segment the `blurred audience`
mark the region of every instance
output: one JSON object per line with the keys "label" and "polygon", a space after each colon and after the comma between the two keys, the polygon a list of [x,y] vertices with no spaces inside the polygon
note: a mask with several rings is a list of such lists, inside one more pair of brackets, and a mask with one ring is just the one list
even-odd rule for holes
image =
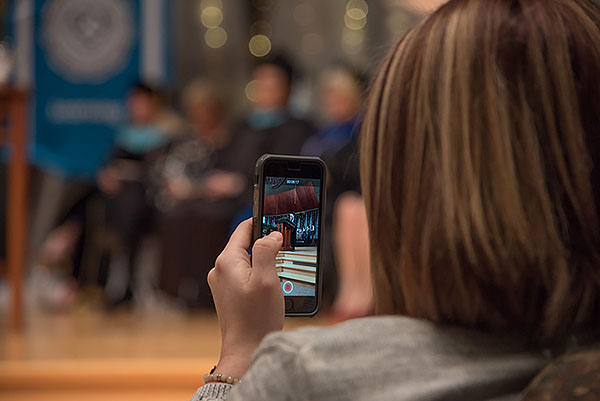
{"label": "blurred audience", "polygon": [[[321,92],[327,123],[317,133],[309,122],[294,116],[288,107],[295,71],[290,61],[281,54],[263,59],[253,70],[254,84],[250,111],[240,123],[232,125],[222,90],[204,78],[193,81],[183,91],[181,101],[186,123],[182,124],[158,90],[144,83],[137,83],[131,87],[127,99],[129,122],[117,133],[114,152],[97,177],[99,193],[89,190],[70,202],[66,213],[57,220],[42,246],[39,259],[41,288],[40,297],[46,306],[59,310],[72,304],[77,288],[86,283],[105,285],[104,300],[107,306],[114,307],[127,303],[140,294],[141,282],[150,282],[170,298],[187,307],[212,308],[212,297],[206,281],[206,274],[214,265],[215,258],[226,243],[231,228],[238,220],[251,216],[251,195],[256,158],[265,153],[320,155],[329,165],[328,205],[326,210],[327,230],[323,255],[325,305],[332,303],[338,286],[333,311],[336,320],[369,314],[372,308],[372,296],[365,276],[368,272],[368,237],[358,181],[358,160],[355,156],[357,133],[360,127],[359,113],[364,80],[352,68],[336,67],[325,72],[321,85]],[[84,255],[93,255],[92,272],[82,272]]]}
{"label": "blurred audience", "polygon": [[160,190],[155,202],[160,211],[160,241],[163,252],[159,286],[169,295],[179,298],[188,306],[206,307],[212,305],[211,296],[206,280],[206,274],[213,267],[215,258],[226,242],[233,217],[248,200],[247,194],[250,184],[243,169],[245,159],[250,161],[242,144],[236,140],[227,122],[227,108],[218,88],[200,79],[190,84],[183,93],[183,106],[189,124],[182,138],[163,156],[156,172],[160,183]]}

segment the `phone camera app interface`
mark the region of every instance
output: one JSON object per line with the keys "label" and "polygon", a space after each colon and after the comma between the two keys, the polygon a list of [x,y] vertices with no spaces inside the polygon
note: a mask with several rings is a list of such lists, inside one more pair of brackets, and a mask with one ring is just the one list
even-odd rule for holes
{"label": "phone camera app interface", "polygon": [[266,177],[263,208],[262,237],[267,235],[274,231],[280,231],[283,235],[283,246],[276,258],[276,267],[284,295],[289,296],[315,296],[317,272],[317,253],[319,240],[320,186],[320,179],[277,177]]}

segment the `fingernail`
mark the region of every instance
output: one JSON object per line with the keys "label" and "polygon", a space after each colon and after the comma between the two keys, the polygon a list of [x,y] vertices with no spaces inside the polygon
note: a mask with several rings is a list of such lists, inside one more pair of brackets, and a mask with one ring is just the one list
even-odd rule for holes
{"label": "fingernail", "polygon": [[277,240],[281,240],[283,239],[283,235],[278,231],[273,231],[270,235],[273,239]]}

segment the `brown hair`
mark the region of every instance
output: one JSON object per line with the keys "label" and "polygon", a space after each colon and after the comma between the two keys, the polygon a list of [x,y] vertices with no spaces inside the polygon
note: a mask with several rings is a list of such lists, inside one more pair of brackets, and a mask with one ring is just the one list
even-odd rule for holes
{"label": "brown hair", "polygon": [[598,326],[600,319],[600,229],[597,209],[600,186],[598,168],[593,165],[600,162],[600,8],[590,0],[452,0],[409,31],[392,49],[373,83],[363,129],[361,149],[361,172],[369,223],[373,280],[378,313],[399,313],[445,323],[496,330],[507,328],[519,328],[538,338],[552,339],[579,326]]}

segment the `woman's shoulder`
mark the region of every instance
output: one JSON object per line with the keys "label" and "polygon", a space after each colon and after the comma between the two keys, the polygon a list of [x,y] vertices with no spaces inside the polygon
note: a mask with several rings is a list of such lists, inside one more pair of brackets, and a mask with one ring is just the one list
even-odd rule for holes
{"label": "woman's shoulder", "polygon": [[510,350],[526,349],[526,343],[520,336],[504,334],[491,334],[476,330],[438,324],[426,320],[394,315],[361,318],[350,320],[331,327],[306,327],[295,330],[270,334],[264,341],[264,346],[280,345],[292,347],[297,350],[301,347],[305,350],[342,347],[360,346],[362,348],[369,348],[369,344],[379,347],[386,346],[401,348],[406,346],[412,349],[422,347],[429,347],[434,346],[434,351],[439,351],[442,346],[455,352],[467,352],[471,349],[487,349],[491,352],[505,353]]}
{"label": "woman's shoulder", "polygon": [[[265,338],[255,354],[255,359],[267,354],[291,355],[296,361],[296,365],[305,365],[308,370],[313,370],[312,365],[323,365],[329,368],[334,366],[338,363],[349,365],[361,363],[375,355],[380,355],[381,351],[398,353],[401,349],[420,347],[417,343],[427,338],[431,339],[439,329],[435,324],[426,321],[399,316],[377,316],[350,320],[333,326],[325,327],[305,327],[295,330],[272,333]],[[353,357],[351,361],[346,359],[349,354]]]}
{"label": "woman's shoulder", "polygon": [[[541,354],[528,348],[517,336],[491,335],[479,331],[435,324],[427,321],[398,316],[382,316],[357,319],[331,327],[311,327],[280,333],[270,334],[263,342],[254,356],[254,362],[259,366],[261,361],[271,361],[273,369],[269,369],[269,375],[276,373],[284,378],[284,382],[296,382],[300,378],[317,398],[332,391],[352,398],[361,399],[356,393],[378,395],[370,399],[385,399],[386,395],[398,399],[427,399],[435,389],[436,394],[448,394],[454,391],[467,391],[475,396],[502,395],[504,391],[519,391],[543,365],[545,360]],[[499,395],[490,393],[490,389],[497,389],[500,382],[502,390]]]}

